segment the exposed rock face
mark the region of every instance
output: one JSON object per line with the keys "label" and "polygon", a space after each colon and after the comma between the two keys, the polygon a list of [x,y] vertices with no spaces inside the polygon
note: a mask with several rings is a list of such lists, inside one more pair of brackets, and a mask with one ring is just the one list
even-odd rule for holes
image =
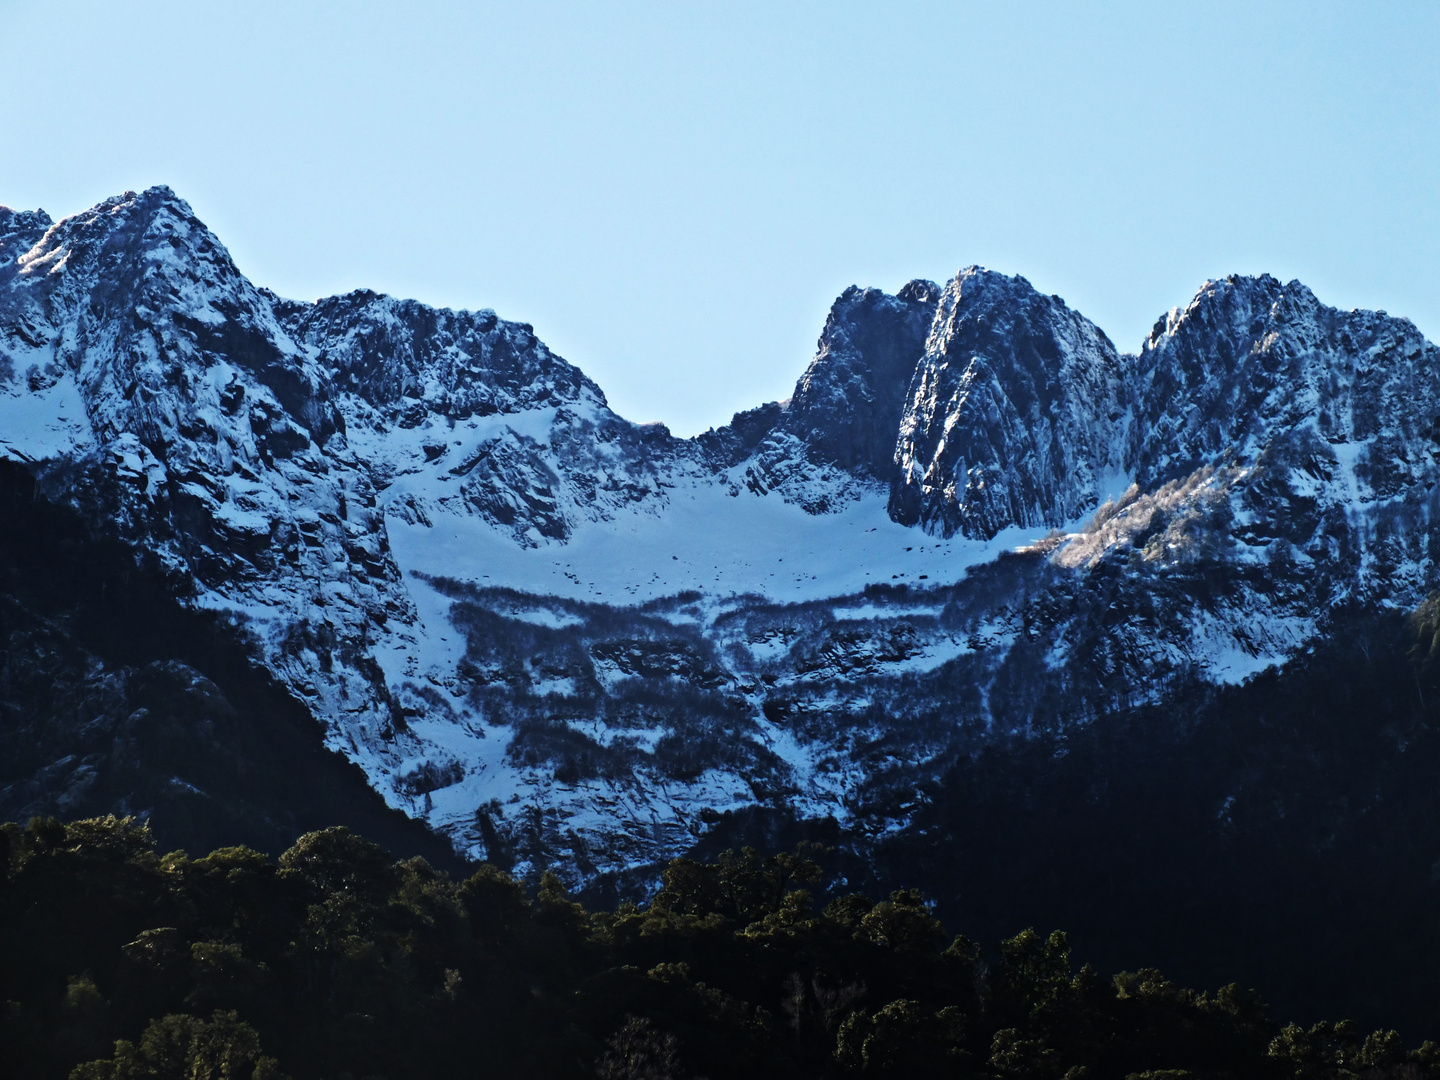
{"label": "exposed rock face", "polygon": [[[970,267],[943,288],[912,281],[896,295],[850,288],[837,301],[792,399],[750,411],[692,441],[615,416],[598,387],[520,325],[486,311],[454,313],[364,292],[299,304],[252,286],[186,205],[165,188],[120,197],[54,225],[43,214],[0,211],[0,455],[36,477],[39,492],[147,561],[189,609],[220,611],[282,689],[324,724],[329,745],[360,765],[387,801],[439,829],[462,851],[535,863],[567,859],[584,876],[677,852],[730,811],[759,806],[836,819],[862,836],[900,830],[946,765],[1003,735],[1065,728],[1203,683],[1235,682],[1303,651],[1355,608],[1414,606],[1438,582],[1433,562],[1440,354],[1404,319],[1324,308],[1302,285],[1239,277],[1208,283],[1186,309],[1169,313],[1134,356],[1121,355],[1091,322],[1021,280]],[[6,783],[40,806],[52,761]]]}
{"label": "exposed rock face", "polygon": [[1440,379],[1435,350],[1410,322],[1371,312],[1340,312],[1324,306],[1298,281],[1285,286],[1269,276],[1208,282],[1184,311],[1177,309],[1158,322],[1138,357],[1132,456],[1137,482],[1148,488],[1225,457],[1254,461],[1267,454],[1273,468],[1278,453],[1297,469],[1311,465],[1312,479],[1329,481],[1344,459],[1352,458],[1358,481],[1370,492],[1387,499],[1416,486],[1431,466]]}
{"label": "exposed rock face", "polygon": [[791,399],[736,415],[729,426],[699,437],[713,466],[728,467],[743,463],[744,486],[758,495],[773,490],[819,514],[834,509],[852,495],[857,481],[890,486],[896,474],[895,444],[909,383],[933,318],[940,290],[931,282],[914,279],[893,296],[876,289],[849,288],[834,302],[818,343],[816,356],[798,381]]}
{"label": "exposed rock face", "polygon": [[919,524],[934,535],[989,538],[1008,526],[1041,527],[1072,520],[1098,504],[1104,484],[1122,472],[1126,421],[1124,372],[1118,355],[1106,335],[1055,297],[1042,296],[1025,281],[971,267],[946,286],[923,357],[915,371],[895,453],[899,470],[890,501],[891,516],[905,524]]}
{"label": "exposed rock face", "polygon": [[377,411],[392,426],[413,427],[431,414],[459,422],[473,417],[589,402],[604,406],[604,393],[577,369],[553,354],[536,338],[530,325],[502,321],[492,312],[453,312],[363,291],[304,304],[275,299],[276,313],[296,339],[312,349],[340,392],[348,392]]}
{"label": "exposed rock face", "polygon": [[31,249],[43,236],[46,230],[54,223],[43,210],[29,211],[16,211],[0,206],[0,275],[4,275],[6,280],[14,274],[16,260]]}
{"label": "exposed rock face", "polygon": [[895,441],[906,404],[906,391],[934,317],[940,290],[931,282],[918,280],[908,283],[893,297],[875,289],[850,288],[835,302],[821,336],[816,357],[799,380],[783,422],[783,429],[801,441],[814,463],[835,465],[888,484],[895,470]]}
{"label": "exposed rock face", "polygon": [[346,700],[370,701],[364,723],[384,729],[390,722],[382,681],[362,650],[376,621],[411,610],[388,548],[370,476],[347,451],[330,378],[313,354],[298,345],[276,318],[270,299],[241,276],[223,247],[167,188],[114,198],[53,228],[17,261],[0,314],[0,341],[16,373],[0,411],[0,442],[14,458],[31,463],[46,495],[79,507],[102,532],[113,533],[159,560],[178,592],[205,606],[235,609],[246,616],[275,668],[301,697],[340,708]]}

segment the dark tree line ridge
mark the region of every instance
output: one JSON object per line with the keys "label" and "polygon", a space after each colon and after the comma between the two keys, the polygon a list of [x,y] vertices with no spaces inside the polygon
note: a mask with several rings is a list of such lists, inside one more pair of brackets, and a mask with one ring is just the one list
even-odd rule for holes
{"label": "dark tree line ridge", "polygon": [[967,938],[948,935],[920,892],[898,889],[882,900],[849,894],[818,908],[810,890],[822,881],[821,850],[805,846],[777,855],[727,851],[710,861],[675,859],[650,903],[588,912],[548,873],[533,891],[490,865],[457,883],[419,857],[395,862],[382,849],[339,826],[307,834],[276,860],[240,846],[199,857],[156,853],[148,825],[112,816],[64,823],[49,817],[0,828],[0,1068],[6,1076],[79,1080],[465,1077],[606,1078],[1028,1077],[1079,1080],[1233,1077],[1370,1078],[1440,1076],[1440,1048],[1429,1042],[1407,1051],[1392,1030],[1363,1035],[1350,1023],[1278,1026],[1256,993],[1231,985],[1209,994],[1181,988],[1152,968],[1103,977],[1088,964],[1075,968],[1066,934],[1023,931],[986,959]]}

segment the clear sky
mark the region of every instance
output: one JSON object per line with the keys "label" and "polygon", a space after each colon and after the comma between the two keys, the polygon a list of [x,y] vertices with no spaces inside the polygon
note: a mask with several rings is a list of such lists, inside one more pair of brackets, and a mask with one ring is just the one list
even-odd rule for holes
{"label": "clear sky", "polygon": [[971,262],[1022,275],[1097,321],[1122,349],[1133,350],[1157,316],[1216,275],[1266,271],[1307,282],[1326,303],[1407,314],[1434,340],[1440,330],[1440,3],[864,3],[481,3],[0,0],[0,50],[7,72],[0,104],[0,203],[68,215],[122,190],[167,183],[189,200],[255,282],[305,299],[362,286],[533,323],[541,338],[597,380],[621,414],[689,434],[726,421],[733,411],[787,396],[811,354],[832,298],[852,282],[894,290],[913,276],[943,280]]}

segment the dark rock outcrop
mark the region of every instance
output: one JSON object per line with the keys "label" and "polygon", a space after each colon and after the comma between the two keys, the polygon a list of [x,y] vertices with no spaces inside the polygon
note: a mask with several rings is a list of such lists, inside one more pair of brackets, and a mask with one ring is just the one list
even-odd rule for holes
{"label": "dark rock outcrop", "polygon": [[889,511],[902,524],[918,524],[934,534],[989,538],[1008,526],[1045,527],[1071,520],[1098,505],[1105,481],[1122,472],[1125,425],[1125,374],[1116,351],[1105,334],[1057,298],[1040,295],[1027,281],[971,267],[946,286],[926,348],[912,380],[896,451],[897,471]]}

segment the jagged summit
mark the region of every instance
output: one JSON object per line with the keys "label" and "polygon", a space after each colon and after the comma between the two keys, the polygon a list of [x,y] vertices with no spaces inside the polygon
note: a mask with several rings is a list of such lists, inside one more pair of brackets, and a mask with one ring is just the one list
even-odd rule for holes
{"label": "jagged summit", "polygon": [[774,490],[816,512],[827,512],[845,504],[842,492],[858,482],[889,487],[896,474],[895,443],[913,373],[934,316],[939,290],[932,282],[914,280],[893,297],[877,289],[851,286],[834,302],[818,342],[815,356],[798,381],[790,399],[736,415],[728,427],[703,435],[697,441],[719,468],[743,465],[746,486],[757,493]]}
{"label": "jagged summit", "polygon": [[785,419],[785,427],[806,445],[815,460],[862,472],[887,484],[895,467],[895,441],[915,367],[933,318],[940,290],[933,282],[917,280],[908,283],[893,298],[875,289],[850,288],[835,302],[818,345],[816,357],[798,381]]}
{"label": "jagged summit", "polygon": [[[1138,477],[1152,484],[1186,472],[1230,447],[1242,458],[1253,459],[1277,434],[1310,431],[1318,442],[1332,447],[1393,438],[1414,447],[1429,429],[1437,379],[1434,349],[1409,321],[1365,311],[1341,312],[1321,304],[1310,290],[1296,280],[1285,285],[1269,275],[1256,278],[1232,277],[1207,283],[1185,309],[1172,312],[1146,339],[1136,366],[1142,381],[1137,390],[1135,459]],[[1390,455],[1382,452],[1367,455],[1372,470]],[[1392,477],[1380,483],[1397,491],[1403,482]],[[1394,459],[1418,465],[1407,451]],[[1186,414],[1177,416],[1176,401],[1186,402]],[[1321,457],[1332,456],[1331,450],[1316,448]],[[1413,469],[1406,469],[1406,481],[1414,481]]]}
{"label": "jagged summit", "polygon": [[1098,505],[1106,484],[1123,471],[1123,433],[1115,430],[1124,418],[1124,373],[1119,355],[1103,332],[1055,297],[1041,295],[1026,280],[971,266],[946,286],[912,383],[896,449],[899,471],[889,505],[895,519],[943,536],[962,535],[987,538],[1008,527],[1059,525]]}
{"label": "jagged summit", "polygon": [[602,391],[578,369],[551,353],[535,336],[530,326],[500,320],[493,311],[457,312],[368,292],[356,292],[303,305],[281,301],[278,314],[295,337],[315,350],[339,387],[354,392],[377,410],[392,411],[402,420],[433,412],[455,421],[548,405],[587,403],[599,409],[607,405]]}
{"label": "jagged summit", "polygon": [[[905,825],[916,788],[997,735],[1059,728],[1204,684],[1235,682],[1297,654],[1354,611],[1414,605],[1434,586],[1440,355],[1405,319],[1327,308],[1302,286],[1265,277],[1216,280],[1161,320],[1136,354],[1120,354],[1099,327],[1022,279],[970,266],[945,285],[913,280],[894,294],[853,287],[837,298],[793,395],[688,441],[614,415],[599,387],[522,325],[488,311],[450,311],[363,291],[301,304],[256,287],[173,191],[152,187],[55,223],[39,212],[0,211],[0,457],[27,469],[43,497],[72,507],[96,534],[126,543],[192,608],[222,611],[279,685],[326,725],[330,745],[360,765],[389,801],[446,833],[461,850],[542,862],[569,852],[589,874],[678,851],[727,811],[760,805],[841,821],[873,836]],[[10,815],[45,811],[44,798],[88,769],[80,752],[6,803]]]}

